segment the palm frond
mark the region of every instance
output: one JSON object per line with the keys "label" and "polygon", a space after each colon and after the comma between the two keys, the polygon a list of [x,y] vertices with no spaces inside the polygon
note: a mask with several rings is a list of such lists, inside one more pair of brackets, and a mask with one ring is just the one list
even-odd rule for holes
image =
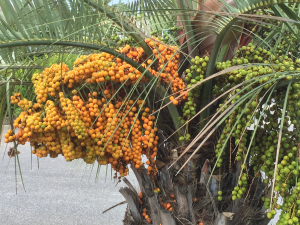
{"label": "palm frond", "polygon": [[[34,41],[47,40],[50,42],[55,43],[56,41],[65,40],[74,42],[78,44],[81,43],[95,44],[95,40],[99,43],[107,41],[105,37],[102,32],[93,32],[99,29],[99,26],[105,27],[110,33],[113,26],[113,22],[110,22],[105,15],[100,14],[85,4],[81,1],[67,1],[63,0],[55,1],[45,1],[42,3],[39,1],[34,1],[30,2],[19,0],[15,0],[11,2],[1,1],[0,6],[4,13],[4,17],[0,17],[0,30],[1,42],[4,43],[18,41]],[[49,49],[53,48],[53,44],[46,44],[48,45],[39,48],[23,46],[17,49],[12,47],[9,51],[5,50],[1,51],[1,56],[3,61],[11,64],[17,61],[22,61],[26,59],[27,54],[33,51],[41,51],[41,49]],[[111,44],[107,42],[108,46]]]}

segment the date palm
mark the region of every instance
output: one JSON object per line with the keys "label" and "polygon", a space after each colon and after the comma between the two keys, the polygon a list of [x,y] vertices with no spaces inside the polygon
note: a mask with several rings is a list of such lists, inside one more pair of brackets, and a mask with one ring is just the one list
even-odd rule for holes
{"label": "date palm", "polygon": [[[138,69],[151,82],[157,84],[158,88],[146,88],[146,100],[159,112],[158,123],[160,142],[156,163],[159,171],[155,178],[150,177],[144,167],[139,170],[132,168],[136,176],[143,195],[143,206],[139,202],[138,193],[125,178],[124,182],[129,186],[120,190],[128,204],[123,224],[145,224],[146,220],[142,217],[143,207],[148,209],[152,224],[207,224],[268,224],[270,220],[266,215],[266,209],[261,197],[273,198],[274,182],[271,178],[263,184],[262,179],[265,175],[251,163],[256,155],[249,153],[255,132],[264,126],[254,122],[254,131],[248,130],[244,160],[233,160],[235,156],[232,147],[231,134],[236,128],[230,126],[228,140],[221,145],[218,141],[223,139],[226,124],[236,110],[242,110],[241,116],[248,106],[243,101],[248,100],[250,105],[257,98],[261,106],[284,91],[296,88],[298,71],[291,70],[283,76],[296,76],[285,81],[282,76],[275,76],[272,85],[268,86],[268,79],[246,93],[239,94],[239,82],[233,85],[228,98],[237,96],[235,103],[215,94],[217,88],[222,89],[227,83],[220,84],[221,77],[230,72],[248,67],[246,62],[232,67],[230,62],[242,50],[236,50],[250,42],[269,50],[274,57],[298,56],[297,46],[300,8],[297,2],[285,1],[230,0],[224,1],[184,1],[138,0],[127,3],[111,4],[107,1],[79,0],[13,0],[0,2],[0,21],[1,91],[1,122],[7,113],[12,118],[9,95],[21,85],[30,85],[29,80],[33,72],[41,66],[49,66],[48,57],[58,53],[58,61],[63,62],[69,57],[86,52],[106,52],[122,59]],[[170,104],[168,97],[171,93],[168,87],[161,85],[157,79],[135,62],[115,50],[120,44],[120,37],[130,37],[133,44],[143,48],[147,59],[154,59],[153,52],[145,42],[145,38],[151,38],[151,32],[167,32],[173,30],[172,34],[163,36],[169,40],[160,40],[165,45],[177,46],[180,53],[180,77],[185,78],[192,63],[198,57],[208,57],[203,81],[188,86],[189,91],[202,83],[201,95],[196,99],[198,112],[193,120],[185,120],[182,125],[178,117],[184,113],[183,107]],[[250,181],[247,194],[234,201],[232,190],[238,185],[245,167]],[[161,205],[171,202],[175,209],[171,211]],[[281,103],[285,113],[288,98],[287,94]],[[273,62],[259,62],[256,66],[272,66]],[[270,116],[271,109],[263,107],[260,111]],[[189,128],[192,138],[181,139]],[[217,201],[222,189],[223,200]],[[242,118],[237,116],[236,124],[241,123]],[[285,117],[283,112],[280,137]],[[278,163],[278,156],[275,162],[275,176]],[[228,157],[221,159],[222,152],[226,153]],[[294,35],[293,41],[286,34]],[[222,149],[220,153],[215,153],[216,149]],[[163,99],[158,105],[153,103]],[[133,87],[135,92],[140,89]],[[157,193],[157,186],[161,191]],[[296,179],[298,175],[298,165]]]}

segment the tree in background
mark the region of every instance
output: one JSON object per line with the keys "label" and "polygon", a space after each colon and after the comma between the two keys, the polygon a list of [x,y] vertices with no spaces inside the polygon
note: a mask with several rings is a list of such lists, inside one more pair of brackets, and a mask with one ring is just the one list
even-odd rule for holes
{"label": "tree in background", "polygon": [[[46,1],[32,1],[14,0],[0,3],[3,14],[0,18],[0,55],[6,66],[1,70],[1,104],[15,104],[22,109],[21,115],[11,122],[12,129],[5,134],[5,142],[13,142],[17,154],[17,146],[29,140],[37,157],[56,157],[61,153],[67,161],[80,160],[100,166],[110,164],[115,171],[115,178],[123,181],[129,186],[120,190],[128,204],[123,224],[267,224],[282,209],[278,224],[299,224],[299,158],[298,135],[300,110],[299,95],[298,25],[300,8],[297,2],[247,0],[243,1],[170,1],[150,0],[116,4],[93,0],[71,1],[66,0]],[[125,178],[131,166],[141,188],[139,194]],[[16,90],[19,85],[30,85],[32,89],[31,97],[24,96]],[[39,65],[48,66],[44,70],[32,71]],[[12,119],[12,110],[7,106],[7,113]],[[6,109],[2,106],[1,113],[3,119]],[[148,159],[142,163],[143,155]]]}

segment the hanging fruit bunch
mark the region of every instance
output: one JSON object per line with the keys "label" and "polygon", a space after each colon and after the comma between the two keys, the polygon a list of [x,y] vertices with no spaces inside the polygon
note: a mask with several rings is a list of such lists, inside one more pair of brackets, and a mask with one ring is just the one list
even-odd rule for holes
{"label": "hanging fruit bunch", "polygon": [[184,135],[184,136],[179,137],[179,141],[183,142],[184,141],[189,141],[191,136],[191,135],[188,131],[189,125],[189,121],[193,118],[195,118],[196,112],[199,107],[197,109],[197,101],[199,102],[200,95],[202,87],[202,84],[199,83],[204,80],[204,78],[206,71],[207,64],[209,60],[209,56],[204,56],[206,57],[201,58],[198,56],[194,57],[196,58],[191,59],[191,67],[185,71],[186,75],[185,76],[185,81],[188,83],[187,88],[191,88],[193,85],[197,85],[196,87],[192,89],[186,94],[187,96],[185,103],[184,101],[183,112],[182,117],[179,118],[181,124],[187,124],[186,127],[186,131]]}
{"label": "hanging fruit bunch", "polygon": [[[292,80],[297,78],[300,70],[299,61],[291,56],[276,56],[266,49],[251,44],[244,46],[237,51],[237,55],[231,60],[218,63],[216,67],[217,71],[240,65],[247,66],[229,72],[216,78],[213,91],[214,97],[223,95],[218,111],[224,112],[230,106],[234,105],[230,115],[225,119],[224,127],[216,146],[215,152],[217,167],[223,171],[228,170],[228,165],[223,165],[223,157],[230,158],[229,163],[239,162],[240,173],[237,185],[232,191],[232,201],[248,196],[254,179],[261,177],[261,170],[264,174],[264,183],[270,186],[274,185],[274,193],[266,192],[263,198],[265,208],[269,210],[267,214],[267,218],[273,218],[277,212],[276,209],[282,209],[279,224],[298,224],[299,218],[299,173],[298,169],[299,159],[299,150],[298,137],[294,131],[299,129],[300,104],[299,100],[300,81]],[[289,87],[275,89],[277,82],[289,82]],[[254,170],[251,176],[247,166],[251,164]],[[274,165],[278,156],[278,166],[275,174]],[[284,199],[281,205],[276,201],[280,198]],[[244,83],[237,88],[233,87],[240,83]],[[228,94],[223,93],[233,88]],[[250,160],[250,164],[247,164],[246,158]],[[222,190],[218,195],[222,196]],[[279,141],[280,145],[278,150]]]}
{"label": "hanging fruit bunch", "polygon": [[[5,136],[5,143],[16,141],[18,145],[29,142],[33,148],[32,153],[40,157],[56,157],[61,153],[67,162],[76,159],[83,159],[86,163],[90,164],[96,161],[101,165],[111,164],[112,168],[118,172],[120,177],[127,176],[129,163],[138,168],[143,164],[142,155],[147,156],[148,174],[155,175],[157,171],[155,164],[158,140],[155,116],[150,114],[153,112],[137,94],[125,93],[131,89],[125,87],[139,83],[146,83],[150,81],[145,78],[141,72],[121,59],[107,53],[102,53],[80,56],[74,63],[74,67],[70,70],[66,64],[54,64],[50,67],[45,69],[41,74],[35,74],[31,77],[36,97],[33,101],[25,99],[19,92],[10,97],[12,104],[16,104],[23,110],[13,123],[14,130],[9,130]],[[159,80],[161,84],[170,87],[172,91],[178,94],[186,87],[184,83],[177,74],[179,53],[176,46],[164,46],[154,38],[146,40],[158,62],[158,68],[155,67],[151,59],[147,59],[142,48],[125,46],[117,50],[121,53],[139,63],[145,68],[149,67],[148,71]],[[179,102],[187,97],[183,96]],[[17,127],[19,131],[15,134]]]}

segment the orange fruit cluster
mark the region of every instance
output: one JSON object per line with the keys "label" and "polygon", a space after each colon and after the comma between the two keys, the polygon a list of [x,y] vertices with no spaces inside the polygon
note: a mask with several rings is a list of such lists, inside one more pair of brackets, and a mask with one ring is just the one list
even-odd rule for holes
{"label": "orange fruit cluster", "polygon": [[10,100],[11,98],[11,103],[13,104],[17,104],[20,100],[22,97],[23,96],[19,93],[14,94],[16,95],[11,96]]}
{"label": "orange fruit cluster", "polygon": [[[167,83],[170,84],[173,92],[182,94],[183,96],[176,101],[186,100],[188,96],[188,93],[183,93],[186,86],[184,82],[178,75],[179,56],[179,52],[177,51],[178,47],[176,46],[168,46],[160,42],[157,38],[153,37],[152,39],[148,38],[145,41],[149,46],[152,50],[154,55],[158,60],[158,70],[149,69],[152,74],[159,77],[160,82],[162,80]],[[146,63],[150,64],[152,63],[152,59],[148,59]],[[177,104],[173,102],[176,106]]]}
{"label": "orange fruit cluster", "polygon": [[150,224],[152,221],[149,216],[148,214],[147,216],[147,209],[145,208],[143,208],[142,216],[143,216],[148,224]]}
{"label": "orange fruit cluster", "polygon": [[132,47],[128,45],[125,46],[120,48],[119,49],[118,51],[123,54],[124,54],[129,58],[130,58],[135,61],[141,63],[143,63],[143,61],[142,61],[145,56],[144,54],[144,50],[140,47]]}
{"label": "orange fruit cluster", "polygon": [[[74,67],[70,70],[66,64],[54,64],[41,73],[37,73],[32,76],[32,81],[36,98],[34,102],[26,99],[19,93],[15,93],[11,98],[12,104],[17,104],[23,110],[13,123],[14,130],[10,130],[5,136],[5,143],[16,141],[19,145],[29,141],[33,148],[32,153],[40,157],[56,157],[61,153],[67,162],[81,158],[87,163],[92,163],[96,161],[101,165],[110,164],[122,177],[128,174],[127,164],[133,164],[137,169],[143,164],[141,155],[147,155],[148,175],[155,175],[157,171],[155,164],[158,140],[155,116],[151,115],[152,111],[146,106],[144,101],[134,97],[128,98],[124,87],[117,91],[115,85],[122,83],[129,85],[138,82],[149,82],[146,78],[135,68],[120,59],[106,53],[99,53],[79,57],[74,63]],[[150,46],[158,62],[158,68],[154,68],[154,64],[149,67],[149,72],[158,78],[162,83],[169,84],[174,92],[181,91],[186,87],[177,74],[179,54],[176,46],[165,46],[154,40],[147,39],[146,43]],[[145,68],[153,62],[146,57],[143,48],[126,46],[116,50],[140,64]],[[187,97],[183,96],[179,101]],[[15,134],[17,127],[19,131]]]}
{"label": "orange fruit cluster", "polygon": [[62,77],[69,69],[67,65],[63,63],[61,64],[53,64],[50,68],[46,68],[41,74],[35,73],[32,77],[32,82],[34,86],[35,90],[34,91],[36,95],[36,100],[38,104],[45,103],[47,100],[47,96],[49,95],[53,97],[57,94],[56,92],[60,90],[61,90],[61,85]]}
{"label": "orange fruit cluster", "polygon": [[[171,204],[170,203],[166,203],[162,201],[162,198],[157,199],[159,200],[161,207],[162,207],[167,210],[171,212],[173,211],[173,208]],[[173,201],[176,202],[175,198]]]}
{"label": "orange fruit cluster", "polygon": [[[68,88],[72,88],[80,86],[84,83],[98,83],[110,81],[117,83],[124,83],[125,85],[134,84],[137,82],[148,82],[148,80],[135,68],[121,59],[107,53],[102,52],[94,54],[81,56],[75,60],[73,68],[69,70],[68,66],[64,64],[55,64],[44,70],[42,74],[34,74],[32,80],[34,86],[38,86],[41,88],[36,89],[37,103],[46,102],[47,94],[54,96],[56,91],[60,90],[61,83],[65,84]],[[149,65],[148,71],[155,76],[163,83],[169,84],[173,92],[183,94],[186,87],[183,80],[178,75],[179,52],[177,52],[177,46],[167,46],[158,42],[156,38],[146,39],[145,41],[153,51],[153,56],[158,60],[158,68],[154,68],[154,64],[152,64],[152,60],[147,58],[142,48],[138,47],[131,47],[128,45],[117,50],[122,54],[125,54],[126,56],[139,63],[145,68]],[[177,101],[185,100],[188,96],[188,92],[181,97]]]}
{"label": "orange fruit cluster", "polygon": [[[13,127],[21,129],[15,136],[11,130],[5,135],[5,142],[11,142],[15,140],[20,144],[24,144],[29,141],[34,150],[32,152],[39,157],[47,157],[50,152],[50,157],[57,157],[58,154],[62,154],[68,162],[76,159],[83,158],[86,163],[93,163],[96,159],[100,165],[111,164],[112,168],[119,172],[121,177],[127,175],[128,170],[127,166],[130,162],[138,169],[142,164],[142,153],[148,157],[148,174],[156,174],[155,161],[157,146],[158,136],[156,136],[155,117],[149,115],[150,109],[144,106],[144,100],[115,101],[115,104],[108,102],[103,98],[99,99],[96,96],[89,94],[87,101],[83,101],[80,96],[74,95],[71,99],[64,96],[62,92],[58,93],[59,102],[48,100],[44,106],[33,109],[33,104],[26,104],[24,110],[14,122]],[[26,99],[20,99],[17,103],[28,102]]]}
{"label": "orange fruit cluster", "polygon": [[13,134],[13,131],[9,129],[5,135],[4,134],[5,141],[6,143],[11,142],[17,137],[15,136],[17,135]]}
{"label": "orange fruit cluster", "polygon": [[141,77],[142,74],[134,67],[118,58],[115,58],[114,56],[107,53],[98,53],[100,54],[84,55],[79,57],[74,63],[74,68],[63,75],[63,83],[68,85],[69,89],[84,82],[91,83],[98,83],[110,81],[114,81],[116,83],[124,83],[127,85],[136,83],[139,79],[139,82],[144,82],[148,80],[144,77]]}

